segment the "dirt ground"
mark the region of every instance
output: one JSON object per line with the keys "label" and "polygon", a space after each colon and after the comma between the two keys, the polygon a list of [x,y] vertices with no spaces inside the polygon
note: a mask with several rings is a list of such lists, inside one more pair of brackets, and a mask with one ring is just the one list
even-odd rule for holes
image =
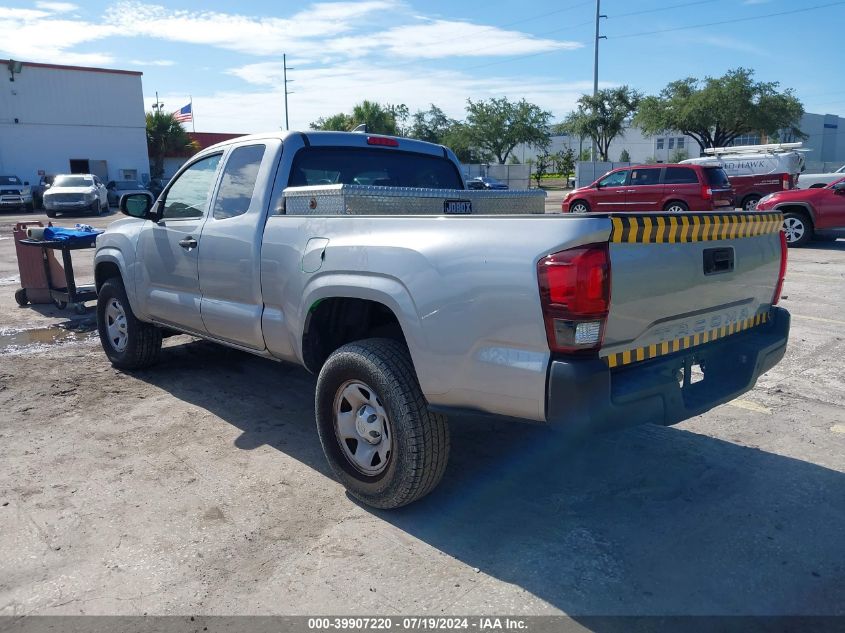
{"label": "dirt ground", "polygon": [[[313,424],[313,377],[299,368],[278,364],[181,336],[167,339],[159,366],[129,375],[110,368],[91,330],[93,311],[81,316],[49,306],[17,308],[11,294],[19,286],[10,229],[14,216],[0,218],[0,615],[49,614],[761,614],[845,614],[845,414],[845,240],[792,250],[783,304],[794,315],[788,356],[742,399],[672,428],[646,426],[571,443],[539,428],[466,418],[452,419],[452,460],[440,488],[423,500],[399,511],[377,512],[355,503],[329,474]],[[78,277],[91,277],[90,251],[77,253]],[[113,217],[93,221],[104,227]]]}

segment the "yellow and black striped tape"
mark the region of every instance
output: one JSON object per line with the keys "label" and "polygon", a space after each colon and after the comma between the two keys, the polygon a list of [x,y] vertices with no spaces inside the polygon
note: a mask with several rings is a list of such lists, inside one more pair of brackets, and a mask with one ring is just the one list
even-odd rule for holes
{"label": "yellow and black striped tape", "polygon": [[610,241],[614,243],[676,243],[710,241],[753,237],[777,232],[781,230],[783,219],[781,212],[720,214],[688,214],[615,216],[611,218],[613,225]]}
{"label": "yellow and black striped tape", "polygon": [[768,312],[762,312],[751,318],[704,332],[642,347],[617,353],[604,357],[605,362],[612,368],[655,358],[708,343],[740,332],[759,325],[768,321]]}

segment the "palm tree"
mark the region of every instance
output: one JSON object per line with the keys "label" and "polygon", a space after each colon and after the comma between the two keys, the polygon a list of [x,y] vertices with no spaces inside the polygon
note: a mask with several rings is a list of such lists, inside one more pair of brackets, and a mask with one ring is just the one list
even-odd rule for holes
{"label": "palm tree", "polygon": [[161,178],[164,173],[164,157],[169,153],[193,149],[195,145],[182,125],[175,119],[174,115],[169,113],[149,112],[146,116],[146,134],[149,154],[151,159],[151,178]]}

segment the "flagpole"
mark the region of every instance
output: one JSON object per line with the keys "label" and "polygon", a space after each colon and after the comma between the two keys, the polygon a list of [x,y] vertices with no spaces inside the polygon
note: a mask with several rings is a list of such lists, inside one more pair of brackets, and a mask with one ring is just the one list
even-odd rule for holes
{"label": "flagpole", "polygon": [[193,132],[195,133],[195,114],[193,108],[192,101],[192,97],[190,94],[189,97],[191,108],[192,131]]}

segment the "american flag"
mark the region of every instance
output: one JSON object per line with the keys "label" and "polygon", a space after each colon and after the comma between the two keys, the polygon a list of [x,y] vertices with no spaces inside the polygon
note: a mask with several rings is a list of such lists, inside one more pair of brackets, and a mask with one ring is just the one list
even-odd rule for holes
{"label": "american flag", "polygon": [[192,121],[192,104],[190,103],[179,110],[173,113],[175,120],[179,122],[183,122]]}

